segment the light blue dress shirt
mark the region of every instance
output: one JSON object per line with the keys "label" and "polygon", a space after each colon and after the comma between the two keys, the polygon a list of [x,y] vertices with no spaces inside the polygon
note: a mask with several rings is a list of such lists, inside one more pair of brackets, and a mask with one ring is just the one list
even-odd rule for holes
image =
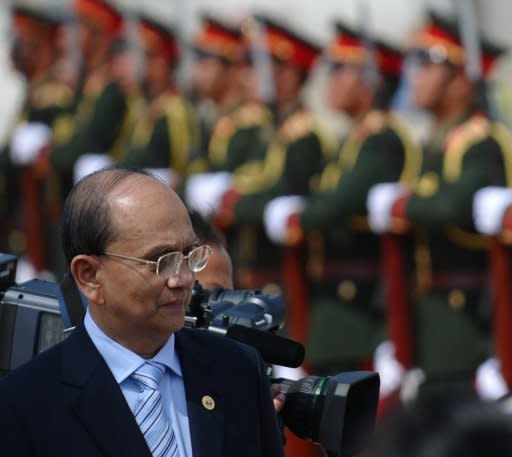
{"label": "light blue dress shirt", "polygon": [[[167,367],[166,373],[162,378],[159,385],[163,403],[175,433],[181,457],[192,457],[192,449],[184,383],[180,364],[175,348],[175,338],[172,334],[167,342],[151,360],[161,363]],[[119,386],[132,412],[138,403],[140,393],[138,385],[128,377],[141,366],[146,360],[113,340],[100,329],[87,310],[84,322],[85,328],[96,347],[106,362]]]}

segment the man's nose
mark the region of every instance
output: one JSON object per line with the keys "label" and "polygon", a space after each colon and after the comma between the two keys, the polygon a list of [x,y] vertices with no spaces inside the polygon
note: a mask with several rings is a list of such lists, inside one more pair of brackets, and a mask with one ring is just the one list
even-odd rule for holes
{"label": "man's nose", "polygon": [[167,286],[170,288],[182,287],[186,287],[191,288],[195,280],[195,274],[190,268],[187,260],[185,259],[181,263],[175,275],[170,276],[167,280]]}

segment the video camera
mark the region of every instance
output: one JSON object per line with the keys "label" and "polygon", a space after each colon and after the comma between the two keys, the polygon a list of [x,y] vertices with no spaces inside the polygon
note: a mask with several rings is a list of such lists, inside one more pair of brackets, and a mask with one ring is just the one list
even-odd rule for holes
{"label": "video camera", "polygon": [[[296,381],[281,378],[277,379],[271,378],[271,382],[279,385],[279,389],[286,394],[286,401],[282,412],[284,424],[298,437],[318,443],[329,457],[345,457],[354,456],[359,453],[374,427],[377,409],[380,382],[377,374],[372,372],[355,371],[340,373],[331,377],[308,376]],[[237,290],[223,289],[205,290],[196,282],[186,316],[186,325],[227,336],[255,347],[266,363],[295,367],[301,366],[304,358],[304,348],[301,344],[275,334],[285,323],[285,306],[280,296],[264,294],[257,290]]]}
{"label": "video camera", "polygon": [[[357,455],[374,427],[379,391],[379,377],[375,372],[346,372],[329,377],[308,376],[297,381],[270,378],[272,383],[277,384],[287,397],[282,413],[284,424],[298,437],[318,443],[329,457],[348,457]],[[60,284],[35,279],[19,284],[14,282],[17,260],[15,256],[0,253],[0,375],[9,372],[65,338],[68,331],[84,317],[86,305],[73,281],[67,276]],[[187,326],[224,335],[251,345],[257,349],[266,363],[295,367],[302,363],[304,356],[304,347],[298,343],[275,334],[285,322],[285,307],[281,297],[263,294],[256,290],[233,290],[225,289],[205,290],[196,282],[185,318]]]}

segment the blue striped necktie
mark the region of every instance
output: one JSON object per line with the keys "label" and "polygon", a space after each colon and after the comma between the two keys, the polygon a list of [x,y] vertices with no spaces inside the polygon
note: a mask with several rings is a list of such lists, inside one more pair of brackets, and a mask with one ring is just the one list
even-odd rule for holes
{"label": "blue striped necktie", "polygon": [[176,439],[169,420],[164,410],[161,395],[158,386],[160,380],[165,372],[165,366],[157,362],[146,362],[133,373],[131,377],[141,388],[140,401],[134,412],[135,419],[142,432],[153,457],[179,457],[179,453]]}

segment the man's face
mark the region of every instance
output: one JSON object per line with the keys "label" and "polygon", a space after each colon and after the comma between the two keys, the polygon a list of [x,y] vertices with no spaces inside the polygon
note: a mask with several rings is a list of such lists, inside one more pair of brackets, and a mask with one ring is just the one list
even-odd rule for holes
{"label": "man's face", "polygon": [[204,289],[211,290],[217,288],[224,288],[233,289],[233,280],[232,263],[228,253],[224,247],[217,245],[212,245],[213,251],[209,258],[207,267],[196,274],[196,278]]}
{"label": "man's face", "polygon": [[412,83],[412,94],[414,103],[418,108],[430,111],[435,111],[442,101],[444,93],[453,73],[452,69],[446,65],[441,63],[427,63],[423,62],[415,72]]}
{"label": "man's face", "polygon": [[[110,256],[100,256],[101,265],[96,275],[101,287],[98,303],[92,304],[95,311],[93,315],[103,329],[115,340],[128,347],[135,347],[142,342],[162,343],[172,334],[183,327],[185,308],[189,301],[194,280],[194,275],[185,261],[177,275],[168,278],[156,276],[154,266]],[[174,251],[180,251],[187,254],[197,243],[187,211],[178,196],[165,186],[154,179],[144,176],[134,176],[122,183],[110,196],[112,221],[114,227],[119,233],[119,238],[106,247],[106,252],[156,261],[159,256]]]}

